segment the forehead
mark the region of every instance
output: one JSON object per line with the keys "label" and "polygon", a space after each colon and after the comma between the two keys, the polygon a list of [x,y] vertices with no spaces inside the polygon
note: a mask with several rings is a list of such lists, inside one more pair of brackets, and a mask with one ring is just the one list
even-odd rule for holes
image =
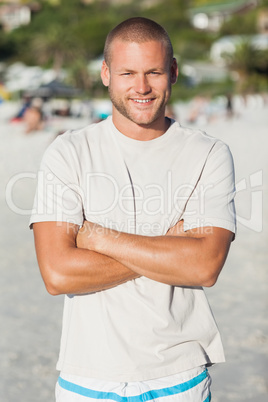
{"label": "forehead", "polygon": [[165,66],[168,60],[166,47],[164,43],[160,41],[156,41],[134,42],[125,41],[120,39],[117,39],[112,42],[110,49],[110,62],[111,66],[120,66],[124,67],[131,66],[147,66],[151,65],[158,66]]}

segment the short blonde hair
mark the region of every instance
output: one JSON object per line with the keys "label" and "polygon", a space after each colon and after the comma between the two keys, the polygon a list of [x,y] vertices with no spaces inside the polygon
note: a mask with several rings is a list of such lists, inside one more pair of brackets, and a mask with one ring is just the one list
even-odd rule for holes
{"label": "short blonde hair", "polygon": [[106,39],[104,50],[104,60],[109,67],[111,60],[111,47],[112,43],[115,39],[119,39],[123,41],[130,42],[142,43],[150,41],[158,41],[164,43],[167,53],[167,57],[172,63],[173,57],[173,48],[168,34],[164,28],[160,25],[154,21],[143,17],[133,17],[122,22],[113,29],[108,35]]}

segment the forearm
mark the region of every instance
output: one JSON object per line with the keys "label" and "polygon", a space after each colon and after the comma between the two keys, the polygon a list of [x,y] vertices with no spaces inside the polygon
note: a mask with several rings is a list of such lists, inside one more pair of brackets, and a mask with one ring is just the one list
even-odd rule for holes
{"label": "forearm", "polygon": [[53,270],[51,277],[54,278],[51,288],[50,293],[59,294],[84,294],[108,289],[119,285],[125,282],[139,277],[139,274],[132,271],[119,262],[107,256],[88,250],[73,248],[65,252],[65,258],[57,266],[55,265],[50,269]]}
{"label": "forearm", "polygon": [[171,285],[184,286],[206,286],[206,275],[209,263],[208,260],[205,264],[203,241],[203,238],[179,237],[171,237],[167,236],[151,237],[132,235],[121,233],[118,237],[116,233],[111,233],[106,237],[106,241],[99,247],[99,252],[114,259],[123,264],[138,274],[149,278],[153,280]]}
{"label": "forearm", "polygon": [[85,227],[87,234],[87,239],[84,235],[85,244],[91,249],[114,259],[140,275],[145,276],[153,280],[176,286],[212,286],[216,281],[226,258],[232,236],[232,233],[224,229],[218,228],[197,229],[185,233],[181,231],[182,224],[177,225],[165,236],[151,237],[122,233],[86,222]]}
{"label": "forearm", "polygon": [[129,269],[119,262],[107,256],[89,250],[76,247],[76,237],[78,230],[78,225],[68,225],[62,222],[59,227],[56,222],[41,222],[34,225],[34,232],[37,257],[41,273],[48,292],[54,295],[63,294],[82,294],[94,292],[107,289],[118,285],[136,278],[140,276]]}

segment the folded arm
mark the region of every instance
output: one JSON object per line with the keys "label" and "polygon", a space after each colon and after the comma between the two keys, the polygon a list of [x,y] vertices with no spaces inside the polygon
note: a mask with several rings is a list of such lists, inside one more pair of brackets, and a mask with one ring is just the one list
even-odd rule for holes
{"label": "folded arm", "polygon": [[42,277],[49,293],[54,295],[63,294],[83,294],[108,289],[144,275],[150,279],[172,285],[183,286],[212,286],[216,281],[227,256],[233,233],[221,228],[208,228],[194,229],[184,233],[182,222],[170,229],[166,236],[150,237],[117,232],[86,221],[82,229],[77,225],[60,222],[40,222],[33,225],[37,257]]}
{"label": "folded arm", "polygon": [[87,249],[77,248],[76,243],[76,239],[79,228],[79,225],[70,224],[63,222],[41,222],[33,224],[33,228],[35,240],[35,244],[38,262],[44,282],[49,293],[53,295],[64,294],[83,294],[93,292],[110,288],[141,276],[132,271],[119,262],[109,257]]}
{"label": "folded arm", "polygon": [[153,280],[176,286],[210,286],[214,285],[223,266],[227,256],[231,242],[233,238],[233,233],[225,229],[214,227],[197,228],[183,233],[181,221],[164,236],[150,237],[118,232],[86,221],[82,229],[78,235],[77,243],[79,247],[87,248],[112,258],[138,274],[149,278]]}

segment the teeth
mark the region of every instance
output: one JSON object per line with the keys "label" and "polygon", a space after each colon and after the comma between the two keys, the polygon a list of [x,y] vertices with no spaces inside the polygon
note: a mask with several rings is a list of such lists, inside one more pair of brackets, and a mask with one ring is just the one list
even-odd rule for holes
{"label": "teeth", "polygon": [[142,100],[134,99],[135,102],[140,103],[146,103],[150,102],[150,99]]}

